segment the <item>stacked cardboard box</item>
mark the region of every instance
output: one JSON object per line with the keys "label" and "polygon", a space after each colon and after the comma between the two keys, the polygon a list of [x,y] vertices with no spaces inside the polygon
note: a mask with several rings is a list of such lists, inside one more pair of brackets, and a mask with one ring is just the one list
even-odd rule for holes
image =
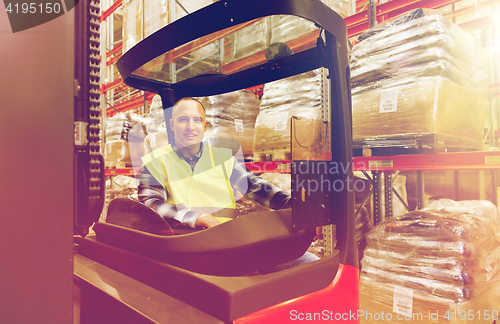
{"label": "stacked cardboard box", "polygon": [[135,167],[140,167],[142,163],[141,157],[162,146],[168,145],[168,138],[166,130],[166,124],[160,96],[156,95],[153,99],[148,116],[144,117],[133,113],[120,113],[112,117],[107,119],[106,138],[106,151],[107,155],[106,160],[110,165],[117,164],[117,162],[127,162],[131,164]]}
{"label": "stacked cardboard box", "polygon": [[355,144],[376,146],[385,142],[395,144],[394,140],[407,141],[410,146],[413,140],[433,150],[449,147],[459,147],[475,149],[481,149],[486,97],[484,93],[486,89],[487,75],[480,52],[471,35],[454,24],[435,13],[420,9],[397,19],[392,20],[362,36],[362,41],[354,46],[351,62],[352,95],[353,115],[353,136]]}
{"label": "stacked cardboard box", "polygon": [[[123,4],[123,53],[129,50],[140,41],[168,24],[204,7],[213,3],[213,0],[185,0],[175,1],[137,0],[125,0]],[[217,49],[218,44],[213,43],[187,53],[175,61],[175,69],[171,71],[171,66],[167,64],[163,67],[163,57],[160,57],[157,62],[151,63],[146,72],[140,70],[136,72],[141,75],[170,81],[174,70],[176,80],[179,81],[201,73],[213,73],[218,70],[219,55]]]}
{"label": "stacked cardboard box", "polygon": [[107,166],[114,166],[115,163],[120,162],[130,162],[130,153],[127,140],[128,133],[127,126],[131,124],[125,113],[120,113],[106,119],[105,138],[106,139],[105,146],[105,161]]}
{"label": "stacked cardboard box", "polygon": [[[264,60],[264,50],[271,44],[275,42],[288,42],[301,37],[301,45],[306,39],[308,44],[314,46],[319,29],[311,22],[305,19],[294,16],[277,15],[270,17],[259,18],[239,26],[230,27],[224,34],[224,38],[220,39],[218,35],[207,36],[212,40],[200,46],[199,42],[190,44],[182,49],[183,55],[174,60],[175,68],[169,64],[164,64],[168,59],[162,56],[149,63],[142,69],[136,70],[136,75],[173,82],[184,80],[200,74],[211,74],[218,73],[222,71],[230,73],[260,63]],[[125,0],[123,4],[124,19],[123,24],[123,37],[124,41],[123,52],[127,51],[144,38],[152,34],[163,27],[188,14],[212,4],[216,0],[183,0],[179,1]],[[344,17],[349,15],[351,11],[350,1],[345,0],[321,0]]]}
{"label": "stacked cardboard box", "polygon": [[211,0],[183,0],[175,1],[173,7],[173,12],[169,12],[168,1],[144,0],[125,0],[123,3],[123,34],[124,44],[123,48],[124,52],[128,50],[144,38],[155,32],[166,25],[210,4],[214,2]]}
{"label": "stacked cardboard box", "polygon": [[291,121],[292,116],[318,120],[323,120],[322,93],[322,69],[318,69],[298,75],[269,83],[264,86],[264,92],[259,113],[257,117],[255,128],[254,151],[254,160],[259,161],[271,159],[278,160],[286,160],[290,159],[290,151],[291,141],[290,137]]}
{"label": "stacked cardboard box", "polygon": [[[278,42],[289,42],[289,41],[305,35],[317,29],[312,22],[295,16],[276,15],[255,20],[253,24],[237,31],[226,38],[225,43],[229,45],[225,49],[224,63],[228,63],[262,52],[271,44]],[[346,0],[320,0],[324,3],[338,13],[343,17],[349,16],[352,10],[350,2]]]}
{"label": "stacked cardboard box", "polygon": [[144,153],[144,142],[147,126],[151,120],[133,113],[119,113],[106,119],[106,128],[105,161],[107,166],[122,168],[130,166],[140,166],[140,160]]}
{"label": "stacked cardboard box", "polygon": [[[251,91],[241,90],[224,94],[201,98],[201,100],[206,110],[206,118],[210,125],[204,139],[231,139],[238,142],[244,157],[253,157],[254,130],[256,118],[259,111],[259,101]],[[220,140],[219,142],[223,146],[225,145]],[[233,148],[233,145],[227,148]]]}
{"label": "stacked cardboard box", "polygon": [[[463,201],[439,200],[422,210],[391,218],[373,228],[367,235],[367,248],[364,252],[360,282],[360,308],[364,315],[360,319],[361,323],[370,323],[381,319],[382,314],[385,323],[492,323],[491,311],[499,309],[500,277],[498,270],[500,266],[500,216],[497,207],[487,201]],[[485,318],[488,312],[491,319]]]}
{"label": "stacked cardboard box", "polygon": [[169,144],[167,132],[166,127],[167,127],[167,123],[165,119],[163,108],[160,95],[154,96],[150,107],[150,111],[147,120],[146,129],[147,135],[144,140],[144,153],[147,154],[156,149],[165,146]]}

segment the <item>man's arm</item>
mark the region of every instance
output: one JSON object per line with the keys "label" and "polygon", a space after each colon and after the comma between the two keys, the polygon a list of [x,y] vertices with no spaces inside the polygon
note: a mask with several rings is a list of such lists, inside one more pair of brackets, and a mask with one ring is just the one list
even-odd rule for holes
{"label": "man's arm", "polygon": [[233,170],[230,178],[231,186],[250,198],[265,206],[275,210],[291,208],[291,196],[286,192],[267,181],[255,175],[242,164],[235,159]]}
{"label": "man's arm", "polygon": [[174,227],[179,224],[183,224],[193,228],[196,227],[212,227],[215,219],[210,215],[199,212],[182,209],[178,210],[175,206],[167,203],[168,197],[168,193],[165,189],[154,177],[144,165],[141,169],[139,180],[138,197],[139,201],[154,210],[166,220]]}
{"label": "man's arm", "polygon": [[[246,192],[249,197],[263,205],[276,210],[283,209],[292,208],[291,197],[288,193],[267,181],[255,175],[235,159],[235,163],[231,177],[231,183],[234,188],[243,193],[247,190]],[[322,227],[316,227],[316,234],[313,239],[313,242],[322,237]],[[246,180],[247,187],[244,185]]]}

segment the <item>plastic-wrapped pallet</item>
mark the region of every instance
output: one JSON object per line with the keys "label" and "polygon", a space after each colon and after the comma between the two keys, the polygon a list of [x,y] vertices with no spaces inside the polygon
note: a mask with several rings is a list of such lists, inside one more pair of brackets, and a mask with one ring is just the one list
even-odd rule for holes
{"label": "plastic-wrapped pallet", "polygon": [[106,194],[110,194],[110,200],[117,198],[128,198],[138,200],[138,187],[139,183],[138,180],[133,177],[120,175],[110,178],[112,179],[107,180],[106,186],[108,189]]}
{"label": "plastic-wrapped pallet", "polygon": [[[281,42],[287,42],[291,40],[307,34],[319,29],[312,22],[298,17],[285,15],[276,15],[270,17],[271,35],[270,43]],[[320,0],[336,12],[344,18],[351,14],[351,2],[342,0],[337,1],[333,0]]]}
{"label": "plastic-wrapped pallet", "polygon": [[259,113],[257,117],[255,128],[254,151],[254,160],[258,161],[267,160],[270,155],[276,160],[281,159],[283,160],[290,159],[290,120],[292,116],[302,117],[311,119],[322,120],[322,69],[311,71],[284,79],[265,84]]}
{"label": "plastic-wrapped pallet", "polygon": [[353,140],[406,140],[431,138],[429,146],[434,149],[444,146],[481,149],[486,98],[485,93],[488,76],[480,51],[471,35],[435,12],[419,9],[399,18],[387,21],[382,25],[360,36],[362,41],[354,46],[351,61],[352,98],[353,112]]}
{"label": "plastic-wrapped pallet", "polygon": [[[186,51],[180,50],[185,54],[175,59],[175,70],[164,64],[164,57],[159,57],[156,62],[151,62],[146,69],[136,71],[136,75],[164,80],[168,80],[175,74],[176,82],[201,74],[208,74],[219,73],[221,68],[230,73],[264,60],[264,50],[273,42],[292,42],[299,47],[307,43],[314,45],[320,30],[309,21],[301,18],[290,16],[275,16],[256,19],[241,26],[236,27],[235,31],[219,40],[219,36],[213,35],[213,42],[200,47],[189,44],[185,47]],[[133,0],[124,0],[123,6],[124,18],[123,37],[124,41],[123,52],[127,51],[144,38],[152,34],[161,28],[191,13],[211,4],[217,0],[181,0],[177,1]],[[350,1],[344,0],[322,0],[329,6],[343,17],[349,16],[351,10]],[[250,58],[255,53],[258,57]],[[173,8],[168,7],[171,2]]]}
{"label": "plastic-wrapped pallet", "polygon": [[130,153],[128,145],[126,138],[127,137],[126,128],[124,128],[129,122],[125,113],[119,113],[115,115],[106,119],[105,138],[106,139],[105,146],[105,153],[104,155],[106,164],[109,166],[117,162],[130,162]]}
{"label": "plastic-wrapped pallet", "polygon": [[124,53],[131,48],[141,40],[142,40],[142,14],[144,9],[143,4],[143,0],[124,0],[122,5],[123,7],[123,53]]}
{"label": "plastic-wrapped pallet", "polygon": [[108,166],[115,166],[120,167],[129,166],[140,167],[142,164],[141,158],[146,154],[157,148],[164,146],[168,144],[168,139],[166,131],[166,125],[160,97],[155,95],[152,103],[149,116],[143,117],[133,113],[119,113],[111,117],[106,119],[106,149],[105,160]]}
{"label": "plastic-wrapped pallet", "polygon": [[177,0],[179,1],[175,1],[175,5],[176,9],[175,14],[175,20],[177,20],[183,17],[215,2],[219,0]]}
{"label": "plastic-wrapped pallet", "polygon": [[382,87],[403,85],[414,82],[418,77],[426,77],[441,76],[460,85],[479,92],[483,91],[488,81],[488,76],[484,62],[481,58],[480,48],[476,44],[472,35],[433,11],[418,9],[403,17],[395,20],[390,20],[375,29],[376,33],[369,31],[372,35],[364,39],[353,47],[353,53],[351,59],[351,78],[353,94]]}
{"label": "plastic-wrapped pallet", "polygon": [[251,91],[241,90],[223,94],[201,98],[200,99],[204,106],[206,111],[206,118],[209,123],[209,127],[205,136],[206,139],[213,138],[223,138],[235,140],[239,143],[244,157],[253,157],[254,126],[259,111],[259,106],[260,102]]}
{"label": "plastic-wrapped pallet", "polygon": [[352,9],[352,2],[348,0],[322,0],[322,2],[332,9],[342,17],[345,18],[353,14]]}
{"label": "plastic-wrapped pallet", "polygon": [[105,162],[107,166],[116,166],[122,163],[126,165],[127,163],[131,162],[130,151],[128,146],[128,142],[123,140],[118,140],[114,141],[106,141],[105,148]]}
{"label": "plastic-wrapped pallet", "polygon": [[[462,201],[440,200],[432,203],[427,208],[400,216],[389,218],[372,229],[366,236],[368,246],[364,253],[360,278],[360,297],[361,323],[372,323],[377,318],[385,323],[493,323],[491,311],[500,309],[500,275],[498,271],[500,264],[500,217],[497,207],[488,201]],[[484,317],[489,312],[490,320]]]}
{"label": "plastic-wrapped pallet", "polygon": [[147,134],[144,140],[144,154],[147,154],[156,149],[165,146],[169,144],[168,140],[167,131],[167,123],[166,123],[162,104],[160,96],[156,94],[153,98],[150,109],[150,112],[148,116],[148,122],[146,128]]}
{"label": "plastic-wrapped pallet", "polygon": [[106,141],[111,141],[120,140],[124,139],[124,134],[122,135],[124,127],[128,122],[127,117],[125,113],[119,113],[115,115],[106,119],[106,124],[105,133]]}
{"label": "plastic-wrapped pallet", "polygon": [[[280,15],[270,16],[271,34],[271,38],[270,43],[278,42],[286,42],[312,32],[314,30],[318,30],[318,28],[311,22],[307,20],[293,16]],[[340,0],[336,1],[334,0],[320,0],[344,18],[350,15],[351,11],[352,11],[350,1]]]}
{"label": "plastic-wrapped pallet", "polygon": [[123,3],[123,39],[125,40],[123,48],[124,53],[144,38],[155,32],[166,25],[210,4],[214,2],[211,0],[184,0],[174,1],[174,12],[169,13],[168,1],[146,0],[124,0]]}
{"label": "plastic-wrapped pallet", "polygon": [[[315,42],[319,29],[311,22],[300,17],[281,15],[274,16],[257,19],[250,25],[241,29],[230,35],[225,40],[225,44],[233,44],[226,47],[224,61],[226,64],[258,53],[262,54],[269,45],[276,42],[287,42],[307,38]],[[352,11],[352,6],[350,1],[346,0],[320,0],[335,11],[344,18],[350,15]]]}
{"label": "plastic-wrapped pallet", "polygon": [[256,19],[253,24],[237,31],[235,33],[228,36],[225,41],[230,43],[227,49],[230,55],[225,55],[224,60],[227,64],[230,61],[237,60],[254,54],[258,52],[263,51],[270,45],[270,23],[268,18],[262,18],[260,19]]}
{"label": "plastic-wrapped pallet", "polygon": [[404,140],[413,138],[424,137],[428,134],[441,134],[448,137],[443,138],[453,147],[460,146],[463,140],[471,148],[480,149],[484,124],[484,114],[486,102],[486,97],[441,78],[421,78],[412,84],[368,91],[353,96],[353,139],[378,139],[391,138]]}
{"label": "plastic-wrapped pallet", "polygon": [[142,126],[148,124],[148,119],[139,116],[135,114],[125,113],[119,113],[106,119],[106,132],[105,155],[105,161],[108,166],[116,166],[123,167],[130,163],[135,159],[144,155],[144,151],[143,144],[144,134]]}
{"label": "plastic-wrapped pallet", "polygon": [[300,18],[294,16],[282,15],[270,16],[271,32],[271,36],[270,43],[281,42],[287,42],[298,37],[306,34],[318,29],[313,22]]}

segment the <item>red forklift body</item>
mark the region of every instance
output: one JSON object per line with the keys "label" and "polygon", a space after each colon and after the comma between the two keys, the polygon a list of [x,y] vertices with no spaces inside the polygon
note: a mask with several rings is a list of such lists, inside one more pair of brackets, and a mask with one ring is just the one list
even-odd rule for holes
{"label": "red forklift body", "polygon": [[[164,220],[153,211],[130,201],[116,201],[109,206],[113,211],[106,221],[94,224],[95,235],[75,238],[75,283],[81,293],[83,322],[104,322],[116,317],[134,323],[172,322],[178,323],[278,323],[302,321],[321,322],[326,321],[356,323],[359,309],[357,246],[354,233],[354,192],[330,190],[304,195],[303,181],[319,181],[319,175],[301,172],[301,168],[323,163],[342,166],[343,173],[321,174],[331,182],[340,181],[347,183],[353,180],[350,90],[347,31],[344,19],[318,0],[229,0],[217,2],[184,17],[152,34],[124,54],[117,62],[117,67],[126,85],[161,95],[166,120],[170,119],[174,102],[184,97],[211,96],[252,87],[320,68],[328,70],[330,100],[326,120],[330,142],[328,156],[321,161],[306,160],[291,160],[292,188],[292,209],[245,215],[215,227],[194,233],[177,235],[166,226],[158,232],[149,230]],[[264,55],[260,52],[244,59],[223,59],[224,40],[232,34],[267,18],[291,16],[312,22],[315,27],[304,37],[271,44]],[[311,243],[316,226],[335,225],[337,243],[332,254],[319,260],[291,268],[266,274],[258,274],[258,268],[295,259],[304,253]],[[179,62],[190,54],[209,45],[218,48],[219,64],[210,64],[195,73],[180,73]],[[136,287],[137,299],[123,297],[133,294],[130,287]],[[185,72],[193,64],[183,62]],[[115,280],[123,277],[126,283],[120,284]],[[152,296],[145,301],[146,292]],[[201,61],[214,53],[208,53]]]}
{"label": "red forklift body", "polygon": [[359,323],[359,292],[356,288],[359,281],[359,269],[352,266],[340,264],[335,279],[328,287],[306,295],[281,303],[245,316],[234,321],[235,324],[258,323],[281,323],[302,321],[313,322],[326,322]]}

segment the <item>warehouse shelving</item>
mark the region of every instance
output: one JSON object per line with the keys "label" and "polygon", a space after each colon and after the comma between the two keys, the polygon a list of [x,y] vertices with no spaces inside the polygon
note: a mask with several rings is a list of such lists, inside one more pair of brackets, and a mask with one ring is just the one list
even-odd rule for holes
{"label": "warehouse shelving", "polygon": [[[375,15],[374,19],[379,23],[383,21],[399,15],[407,11],[419,8],[439,9],[462,1],[460,0],[394,0],[376,5]],[[345,18],[348,28],[348,34],[350,38],[358,35],[365,31],[369,28],[370,14],[369,9],[365,9],[349,17]],[[490,1],[475,2],[475,4],[467,7],[444,14],[445,18],[451,19],[455,17],[476,11],[480,9],[499,4],[500,0],[488,0]],[[495,19],[487,18],[479,18],[466,23],[460,27],[467,29],[490,26],[496,23]],[[368,4],[370,1],[366,1]]]}
{"label": "warehouse shelving", "polygon": [[[386,20],[410,10],[423,7],[433,9],[439,9],[462,1],[459,0],[393,0],[380,4],[376,4],[376,9],[374,12],[374,17],[371,17],[369,9],[365,9],[345,18],[346,23],[348,27],[348,33],[349,37],[357,36],[368,29],[370,18],[380,22]],[[487,0],[489,1],[477,2],[475,6],[468,6],[461,9],[444,14],[445,17],[450,19],[494,5],[500,4],[500,0]],[[484,16],[458,25],[467,30],[471,30],[491,26],[498,23],[498,19],[492,16]],[[119,44],[106,54],[106,65],[110,67],[120,56],[123,45]],[[314,32],[291,43],[290,46],[300,50],[300,47],[314,41],[317,36],[317,31]],[[110,7],[102,10],[101,21],[105,21],[111,17],[113,13],[121,7],[123,0],[115,1]],[[109,91],[119,87],[124,87],[123,82],[119,77],[114,80],[110,80],[101,86],[101,93],[105,94]],[[141,107],[142,102],[135,100],[135,101],[118,107],[120,111],[128,111]],[[256,64],[265,59],[264,54],[260,52],[245,60],[246,64]],[[222,68],[226,73],[240,69],[241,62],[233,62]],[[151,97],[145,96],[145,101],[151,102]],[[178,54],[180,55],[185,52],[181,49]],[[111,114],[113,110],[108,109],[108,113]],[[113,56],[111,52],[115,53]]]}
{"label": "warehouse shelving", "polygon": [[[486,199],[485,178],[485,170],[500,170],[500,151],[480,151],[474,152],[439,153],[435,154],[415,154],[388,156],[369,156],[353,158],[353,170],[363,172],[372,183],[373,187],[371,193],[373,198],[374,222],[378,223],[387,217],[392,217],[392,192],[401,200],[409,211],[409,208],[398,193],[394,191],[392,184],[400,172],[414,171],[417,175],[417,209],[425,207],[424,191],[425,187],[424,171],[451,170],[455,171],[464,170],[475,170],[479,172],[480,180],[480,185],[478,189],[480,199]],[[267,161],[263,162],[245,163],[246,167],[251,171],[257,174],[269,172],[290,173],[291,161]],[[126,175],[133,176],[141,170],[137,167],[133,168],[107,169],[106,176]],[[384,195],[385,215],[381,211],[381,195]],[[460,179],[455,178],[456,185]],[[385,185],[382,191],[382,181]],[[362,206],[368,202],[367,198]],[[371,176],[366,172],[371,172]]]}
{"label": "warehouse shelving", "polygon": [[[371,198],[373,221],[374,225],[393,215],[393,195],[400,200],[408,211],[411,209],[401,196],[393,187],[394,181],[403,172],[413,172],[416,176],[417,209],[425,207],[425,173],[438,170],[450,170],[454,172],[454,181],[455,191],[458,191],[459,170],[476,170],[479,175],[479,199],[486,199],[485,177],[488,170],[500,170],[500,151],[486,151],[482,152],[472,152],[398,155],[390,156],[362,156],[353,158],[353,169],[363,173],[372,185],[370,193],[357,208],[356,217]],[[394,0],[374,6],[374,10],[364,9],[345,19],[348,26],[348,37],[357,36],[366,30],[375,21],[379,23],[409,10],[424,7],[436,9],[454,5],[461,2],[457,0]],[[115,108],[121,112],[132,111],[142,106],[142,112],[147,111],[147,107],[151,102],[154,94],[130,91],[131,98],[106,109],[106,115],[110,116],[116,112]],[[270,173],[290,173],[292,161],[245,162],[246,167],[255,174]],[[485,16],[476,16],[467,21],[458,21],[458,25],[470,32],[500,26],[498,20],[490,14]],[[488,0],[469,5],[444,14],[447,19],[459,18],[465,14],[474,13],[477,9],[500,4],[500,0]],[[104,84],[102,88],[102,94],[112,93],[129,91],[119,77]],[[122,175],[134,177],[140,173],[140,167],[130,168],[106,168],[105,175],[109,177]],[[496,146],[499,135],[494,121],[499,114],[491,108],[491,127],[485,134],[485,139],[489,139],[490,146]],[[295,51],[316,41],[319,31],[314,31],[288,45]],[[323,230],[324,238],[323,246],[326,252],[333,250],[335,245],[334,230],[331,226],[325,226]],[[107,65],[109,69],[121,55],[123,49],[121,44],[114,44],[113,53],[107,54]],[[493,79],[489,87],[492,103],[500,97],[500,79]],[[246,68],[238,61],[226,65],[220,64],[220,70],[225,73],[229,73]],[[260,52],[253,55],[244,64],[257,64],[265,60],[264,54]],[[119,8],[122,1],[118,1],[103,15],[103,19],[109,19],[112,11]],[[181,56],[186,52],[186,48],[181,48],[172,56]],[[262,87],[251,89],[258,95],[262,96]],[[500,191],[495,202],[497,206],[500,202]],[[488,38],[495,39],[498,35],[488,35]],[[217,35],[221,40],[224,35]],[[214,42],[214,38],[206,41]],[[496,109],[500,108],[496,101]],[[174,63],[174,57],[169,62]],[[496,188],[500,183],[494,183]]]}
{"label": "warehouse shelving", "polygon": [[[383,3],[370,1],[357,1],[357,13],[345,18],[348,29],[348,34],[351,38],[358,35],[367,30],[371,22],[379,23],[412,9],[424,7],[434,9],[446,9],[443,14],[446,18],[454,20],[464,29],[472,32],[497,26],[500,31],[500,19],[490,12],[482,16],[477,14],[480,10],[500,5],[500,0],[493,0],[469,2],[456,0],[394,0]],[[494,152],[468,152],[464,153],[456,153],[408,155],[393,157],[354,157],[355,171],[374,171],[374,180],[375,218],[379,221],[386,216],[390,216],[391,208],[386,208],[386,215],[381,215],[378,203],[381,192],[377,192],[380,187],[380,176],[382,172],[387,185],[400,171],[415,171],[419,175],[420,183],[423,186],[423,179],[422,175],[424,171],[441,169],[446,170],[459,170],[472,169],[477,170],[481,173],[485,170],[498,169],[498,163],[489,164],[479,159],[486,156],[499,156]],[[145,92],[128,92],[127,88],[119,77],[102,84],[101,93],[106,94],[120,91],[130,98],[106,109],[106,115],[110,116],[116,112],[115,108],[120,111],[132,111],[142,107],[143,112],[147,110],[147,105],[151,102],[153,95]],[[256,173],[269,172],[289,172],[290,161],[268,161],[264,162],[247,163],[247,167]],[[498,135],[496,124],[497,112],[492,108],[490,128],[485,136],[486,141],[489,135],[490,146],[496,146]],[[118,42],[106,55],[106,65],[109,71],[116,60],[121,56],[122,44]],[[290,44],[292,48],[298,50],[316,40],[318,31],[314,31]],[[500,98],[500,84],[494,78],[489,87],[492,104],[498,110],[498,98]],[[133,175],[140,171],[136,168],[106,169],[106,175]],[[113,13],[118,10],[122,4],[122,0],[118,0],[103,11],[101,21],[109,20]],[[394,163],[391,168],[380,164],[376,170],[360,167],[362,163],[376,160]],[[221,69],[226,73],[242,69],[241,63],[236,61],[226,65],[221,63]],[[256,64],[264,59],[264,53],[260,52],[251,56],[250,61],[246,60],[245,64]],[[392,186],[385,186],[387,199],[384,204],[390,204],[392,195],[388,195],[388,190],[392,190]],[[488,35],[489,41],[493,40],[498,41],[498,33],[493,32]],[[260,95],[263,88],[251,89]],[[460,18],[470,14],[474,16],[465,20]],[[179,53],[185,53],[187,49],[179,49]],[[423,202],[419,199],[419,207],[423,207]],[[441,163],[435,162],[441,160],[448,161]],[[418,192],[422,194],[422,186]]]}
{"label": "warehouse shelving", "polygon": [[[490,170],[500,170],[500,151],[480,151],[476,152],[441,153],[435,154],[415,154],[388,156],[377,156],[355,157],[353,163],[354,170],[363,172],[372,183],[372,189],[374,216],[374,223],[377,224],[385,218],[392,216],[393,204],[392,198],[394,194],[404,205],[409,212],[411,210],[398,193],[393,190],[393,182],[400,172],[405,172],[409,171],[416,172],[417,178],[417,186],[416,190],[417,196],[417,209],[425,208],[425,186],[424,171],[430,171],[451,170],[455,171],[466,170],[475,170],[479,172],[479,197],[482,201],[486,199],[485,177],[485,171]],[[458,190],[459,177],[457,172],[454,173],[456,190]],[[384,202],[385,214],[381,212],[381,199],[382,194],[385,198]],[[372,174],[372,177],[367,173],[369,170]],[[385,184],[382,191],[382,181]],[[499,201],[493,202],[498,206]]]}
{"label": "warehouse shelving", "polygon": [[[350,38],[358,35],[368,29],[370,19],[375,19],[378,23],[410,10],[421,7],[436,9],[451,5],[460,2],[459,0],[394,0],[380,4],[376,4],[376,9],[374,12],[374,17],[370,17],[370,11],[366,9],[345,18],[346,23],[348,27],[348,34]],[[489,1],[478,2],[474,5],[469,6],[444,14],[446,18],[453,19],[458,16],[466,14],[491,6],[499,4],[500,0],[487,0]],[[498,18],[491,16],[480,17],[458,25],[465,29],[470,30],[492,26],[498,23]],[[106,54],[106,66],[111,66],[120,56],[122,48],[122,44],[118,44]],[[109,80],[101,86],[101,93],[106,94],[110,91],[119,87],[125,87],[121,79]],[[122,4],[122,0],[115,2],[107,8],[102,11],[101,21],[109,20],[113,13],[120,8]],[[127,111],[139,108],[144,103],[135,98],[133,102],[117,105],[119,111]],[[238,62],[234,62],[224,68],[228,71],[238,69]],[[264,59],[263,53],[257,53],[252,58],[256,63]],[[307,42],[314,41],[316,34],[314,33],[302,40],[302,42]],[[144,96],[145,102],[151,102],[151,97],[144,94],[140,94]],[[107,114],[112,114],[114,110],[107,108]],[[302,44],[294,44],[291,46],[299,46]]]}

